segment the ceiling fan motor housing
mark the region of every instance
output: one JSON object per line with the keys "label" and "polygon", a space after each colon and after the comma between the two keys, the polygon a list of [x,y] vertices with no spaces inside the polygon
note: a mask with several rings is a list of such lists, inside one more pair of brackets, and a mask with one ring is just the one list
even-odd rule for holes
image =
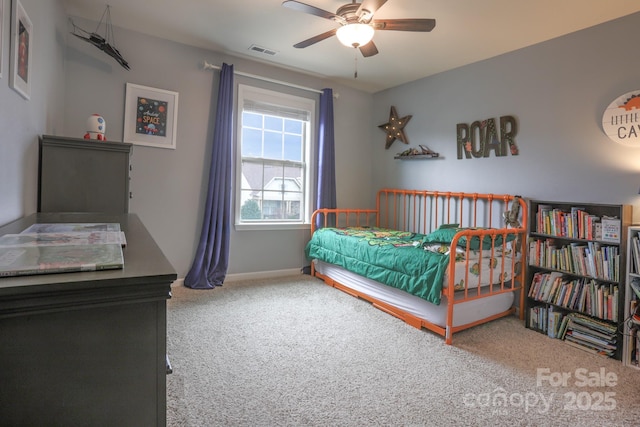
{"label": "ceiling fan motor housing", "polygon": [[[341,22],[343,25],[351,23],[356,23],[360,22],[360,17],[356,14],[360,6],[360,3],[349,3],[351,4],[346,4],[342,6],[336,11],[336,15],[344,19],[344,22]],[[367,11],[367,15],[371,13]]]}

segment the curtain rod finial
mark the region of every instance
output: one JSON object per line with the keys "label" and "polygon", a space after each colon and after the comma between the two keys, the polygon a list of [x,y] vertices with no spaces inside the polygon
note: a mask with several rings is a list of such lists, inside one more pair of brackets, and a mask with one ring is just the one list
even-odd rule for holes
{"label": "curtain rod finial", "polygon": [[203,70],[217,69],[218,70],[221,68],[215,65],[210,63],[206,60],[203,60],[202,67],[203,65]]}

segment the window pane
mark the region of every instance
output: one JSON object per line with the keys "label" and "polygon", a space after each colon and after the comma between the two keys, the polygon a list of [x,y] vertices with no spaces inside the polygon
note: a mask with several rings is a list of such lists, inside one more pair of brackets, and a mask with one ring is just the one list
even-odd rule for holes
{"label": "window pane", "polygon": [[262,162],[257,163],[244,161],[242,163],[242,181],[240,187],[244,190],[258,190],[263,188],[263,167]]}
{"label": "window pane", "polygon": [[284,136],[284,159],[294,161],[302,161],[302,140],[301,136],[286,134]]}
{"label": "window pane", "polygon": [[268,158],[281,160],[283,158],[282,147],[283,149],[282,138],[283,134],[281,132],[277,132],[265,131],[264,136],[264,157]]}
{"label": "window pane", "polygon": [[285,120],[285,132],[290,133],[294,133],[300,135],[302,132],[302,122],[298,120]]}
{"label": "window pane", "polygon": [[272,189],[279,190],[282,189],[276,185],[281,185],[281,181],[283,174],[283,168],[279,165],[275,166],[275,165],[268,164],[264,166],[264,183],[263,188],[266,190]]}
{"label": "window pane", "polygon": [[255,157],[262,157],[262,132],[259,130],[243,128],[242,133],[242,156]]}
{"label": "window pane", "polygon": [[283,129],[283,119],[278,117],[269,116],[265,116],[265,129],[277,131],[282,131]]}
{"label": "window pane", "polygon": [[247,127],[262,128],[262,115],[248,112],[244,111],[242,116],[243,124],[244,127]]}

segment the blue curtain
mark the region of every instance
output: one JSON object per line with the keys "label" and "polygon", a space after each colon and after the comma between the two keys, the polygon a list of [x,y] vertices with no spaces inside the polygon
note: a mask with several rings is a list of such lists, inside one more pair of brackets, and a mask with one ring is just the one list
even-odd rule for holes
{"label": "blue curtain", "polygon": [[207,197],[200,239],[194,261],[184,281],[185,286],[197,289],[210,289],[223,284],[228,268],[231,213],[231,193],[233,173],[232,164],[232,156],[233,96],[234,78],[233,65],[223,64],[221,68],[213,142]]}
{"label": "blue curtain", "polygon": [[[333,93],[331,88],[324,88],[320,96],[320,104],[318,134],[318,170],[316,208],[336,208],[335,153],[334,123],[333,104]],[[317,217],[316,224],[319,227],[323,220],[321,217]]]}

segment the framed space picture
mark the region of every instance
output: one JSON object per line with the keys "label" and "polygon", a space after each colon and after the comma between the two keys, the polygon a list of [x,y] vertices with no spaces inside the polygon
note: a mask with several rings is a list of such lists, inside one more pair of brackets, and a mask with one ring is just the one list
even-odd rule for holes
{"label": "framed space picture", "polygon": [[27,15],[19,0],[12,0],[11,25],[11,55],[10,86],[26,99],[30,99],[30,95],[32,64],[33,29],[31,21]]}
{"label": "framed space picture", "polygon": [[124,130],[124,141],[139,145],[172,149],[176,149],[176,139],[178,104],[178,93],[166,90],[126,83]]}

